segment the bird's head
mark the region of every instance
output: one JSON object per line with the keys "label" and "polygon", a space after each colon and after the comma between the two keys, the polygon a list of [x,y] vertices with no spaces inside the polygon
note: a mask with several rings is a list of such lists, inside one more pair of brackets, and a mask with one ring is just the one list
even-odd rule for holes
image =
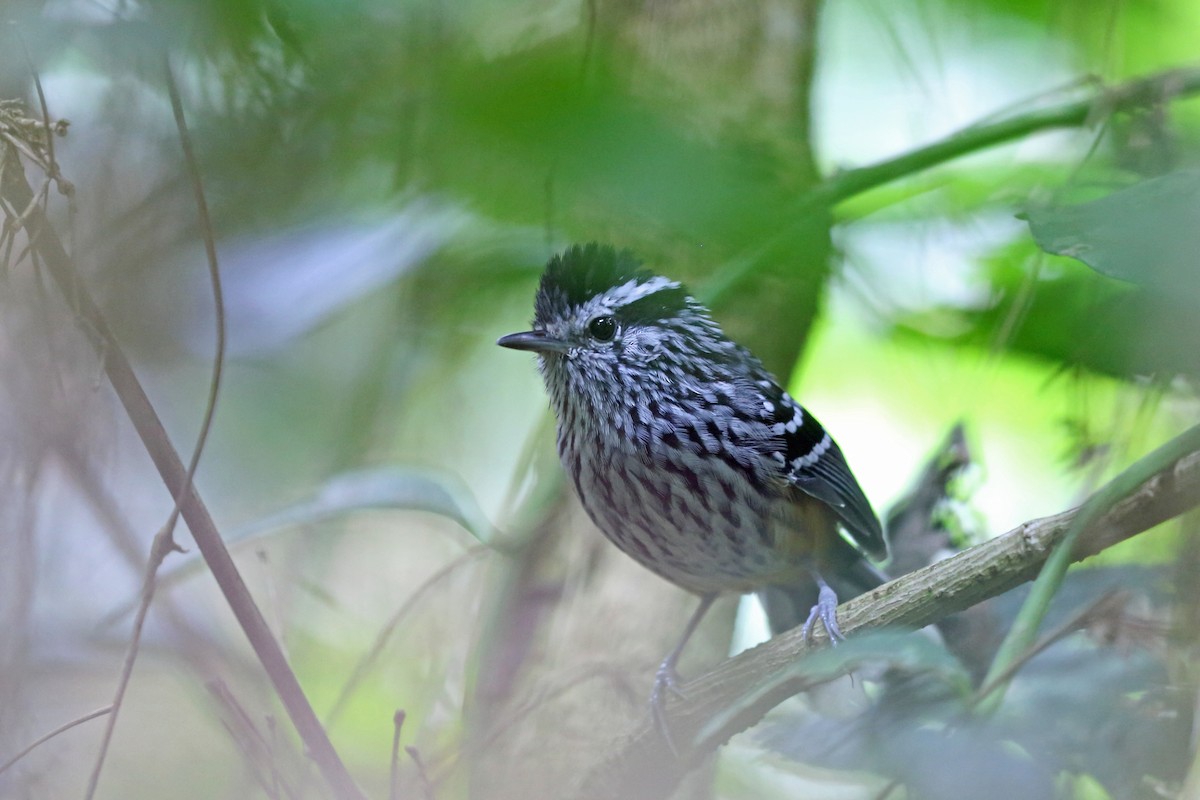
{"label": "bird's head", "polygon": [[684,378],[697,366],[723,355],[731,346],[704,307],[694,300],[680,283],[644,269],[630,252],[594,244],[573,246],[550,259],[536,295],[534,323],[531,331],[508,335],[497,341],[501,346],[538,353],[543,373],[552,387],[562,379],[568,389],[588,393],[632,385],[646,386]]}

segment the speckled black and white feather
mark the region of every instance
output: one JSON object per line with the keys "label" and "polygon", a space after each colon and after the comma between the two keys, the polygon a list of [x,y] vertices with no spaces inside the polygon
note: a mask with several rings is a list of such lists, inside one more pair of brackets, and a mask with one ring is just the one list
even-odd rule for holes
{"label": "speckled black and white feather", "polygon": [[[679,283],[644,270],[630,254],[593,244],[570,249],[550,261],[536,296],[534,330],[560,344],[558,349],[539,352],[539,363],[557,416],[559,453],[588,514],[611,540],[641,563],[675,583],[698,593],[755,590],[804,564],[807,553],[784,545],[805,522],[796,511],[801,492],[828,505],[857,544],[876,557],[886,551],[880,525],[839,449],[817,420],[790,397],[752,354],[727,338],[708,313]],[[604,342],[589,332],[589,322],[607,316],[616,321],[615,334]]]}

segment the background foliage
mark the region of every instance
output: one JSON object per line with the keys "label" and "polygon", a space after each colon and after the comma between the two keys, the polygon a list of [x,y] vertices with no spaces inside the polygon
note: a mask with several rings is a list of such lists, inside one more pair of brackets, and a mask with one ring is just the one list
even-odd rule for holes
{"label": "background foliage", "polygon": [[[877,509],[899,500],[954,422],[965,422],[971,466],[956,477],[936,519],[959,546],[1072,505],[1111,474],[1197,418],[1196,246],[1200,112],[1187,71],[1159,82],[1159,94],[1122,113],[1105,86],[1196,62],[1200,7],[1188,0],[1127,3],[903,0],[899,2],[495,2],[61,2],[12,4],[0,37],[0,99],[22,99],[27,117],[41,117],[32,75],[39,74],[51,118],[71,121],[54,154],[74,196],[47,190],[50,216],[128,351],[178,446],[193,440],[211,373],[213,311],[197,218],[162,75],[165,53],[180,82],[221,255],[230,344],[215,427],[196,481],[340,753],[370,796],[387,797],[395,710],[404,709],[399,796],[551,796],[640,716],[652,673],[692,601],[613,555],[561,491],[542,389],[529,359],[493,347],[496,336],[526,327],[541,264],[565,243],[597,239],[632,248],[656,269],[686,280],[834,432]],[[876,701],[811,699],[730,744],[687,797],[878,797],[894,778],[914,797],[961,796],[963,770],[976,776],[975,796],[1178,797],[1192,757],[1197,554],[1187,519],[1108,551],[1060,598],[1062,618],[1122,587],[1125,601],[1083,621],[1023,671],[998,718],[945,744],[930,733],[969,712],[971,667],[917,650],[905,665],[929,681],[921,691],[867,687]],[[55,726],[111,701],[151,538],[172,507],[71,319],[19,239],[6,233],[0,299],[0,762]],[[325,796],[197,554],[170,555],[98,794],[103,797]],[[0,775],[0,795],[74,797],[91,772],[101,727],[92,721],[59,736]],[[953,134],[1031,117],[1084,101],[1087,119],[914,161],[863,187],[829,194],[848,170],[898,157]],[[727,653],[732,603],[694,655],[693,674]],[[755,640],[755,613],[742,607],[734,639]],[[1019,598],[1003,597],[991,611],[1001,627]]]}

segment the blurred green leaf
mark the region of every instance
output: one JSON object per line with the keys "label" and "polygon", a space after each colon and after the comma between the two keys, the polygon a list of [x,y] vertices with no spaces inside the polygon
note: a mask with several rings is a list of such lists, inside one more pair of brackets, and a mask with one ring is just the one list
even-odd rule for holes
{"label": "blurred green leaf", "polygon": [[785,684],[798,683],[808,689],[849,673],[868,664],[881,664],[893,668],[938,675],[943,685],[956,687],[959,694],[965,698],[970,692],[970,677],[957,659],[938,643],[925,636],[905,631],[871,631],[851,638],[835,647],[829,647],[811,654],[778,673],[716,715],[698,733],[696,739],[702,741],[717,734],[748,709]]}
{"label": "blurred green leaf", "polygon": [[1173,173],[1138,183],[1091,202],[1075,205],[1033,210],[1028,213],[1030,229],[1039,246],[1049,253],[1078,259],[1104,275],[1136,284],[1173,297],[1200,301],[1200,171],[1187,170]]}
{"label": "blurred green leaf", "polygon": [[[1020,667],[1001,713],[986,721],[971,716],[973,694],[955,665],[917,651],[888,662],[883,638],[880,662],[894,666],[880,679],[880,690],[861,714],[831,718],[796,705],[770,719],[762,738],[770,749],[796,762],[840,770],[877,772],[894,778],[922,800],[952,800],[964,796],[964,784],[973,787],[966,797],[991,800],[1059,797],[1051,789],[1057,774],[1087,774],[1116,798],[1152,798],[1141,776],[1175,776],[1186,762],[1188,713],[1181,711],[1190,701],[1167,681],[1166,662],[1154,648],[1137,645],[1151,627],[1143,608],[1165,609],[1170,601],[1162,569],[1123,566],[1072,571],[1051,606],[1046,623],[1057,626],[1117,591],[1127,597],[1090,621],[1105,637],[1092,637],[1079,630],[1057,641]],[[1027,585],[989,601],[987,609],[999,631],[1010,625],[1029,590]],[[856,655],[841,663],[853,665]]]}
{"label": "blurred green leaf", "polygon": [[570,229],[651,220],[693,240],[748,243],[764,238],[778,223],[787,198],[778,167],[736,147],[702,139],[679,120],[638,100],[623,82],[601,70],[585,78],[578,44],[554,42],[497,60],[462,59],[442,64],[442,100],[433,112],[439,174],[451,187],[468,195],[486,211],[502,219],[528,223],[552,217]]}
{"label": "blurred green leaf", "polygon": [[[455,522],[485,545],[492,537],[493,529],[468,489],[452,477],[398,467],[380,467],[347,472],[330,479],[309,498],[230,531],[224,538],[230,549],[241,549],[285,528],[314,524],[352,513],[369,510],[421,511],[435,514]],[[158,576],[159,587],[169,587],[203,571],[207,566],[198,551],[168,560]],[[116,609],[102,620],[101,626],[110,625],[132,612],[138,603],[134,600]]]}
{"label": "blurred green leaf", "polygon": [[277,528],[315,523],[353,512],[373,509],[423,511],[439,515],[456,522],[478,540],[486,544],[492,536],[492,528],[468,489],[453,478],[401,467],[380,467],[347,472],[329,479],[309,500],[302,501],[236,530],[228,536],[228,541],[239,542]]}
{"label": "blurred green leaf", "polygon": [[1150,375],[1166,380],[1178,374],[1200,375],[1200,343],[1195,322],[1195,301],[1186,296],[1168,295],[1118,283],[1071,263],[1054,264],[1033,276],[1007,256],[991,273],[995,301],[982,308],[938,307],[899,318],[895,330],[898,335],[987,348],[1001,347],[1068,367],[1081,367],[1097,373],[1127,379]]}

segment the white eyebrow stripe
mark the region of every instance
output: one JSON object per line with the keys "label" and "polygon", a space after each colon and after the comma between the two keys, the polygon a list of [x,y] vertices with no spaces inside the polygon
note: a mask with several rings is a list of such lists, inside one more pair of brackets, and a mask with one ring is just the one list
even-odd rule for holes
{"label": "white eyebrow stripe", "polygon": [[650,279],[639,283],[635,278],[607,292],[604,298],[606,304],[613,308],[618,308],[660,291],[680,288],[680,283],[661,276],[656,276]]}

